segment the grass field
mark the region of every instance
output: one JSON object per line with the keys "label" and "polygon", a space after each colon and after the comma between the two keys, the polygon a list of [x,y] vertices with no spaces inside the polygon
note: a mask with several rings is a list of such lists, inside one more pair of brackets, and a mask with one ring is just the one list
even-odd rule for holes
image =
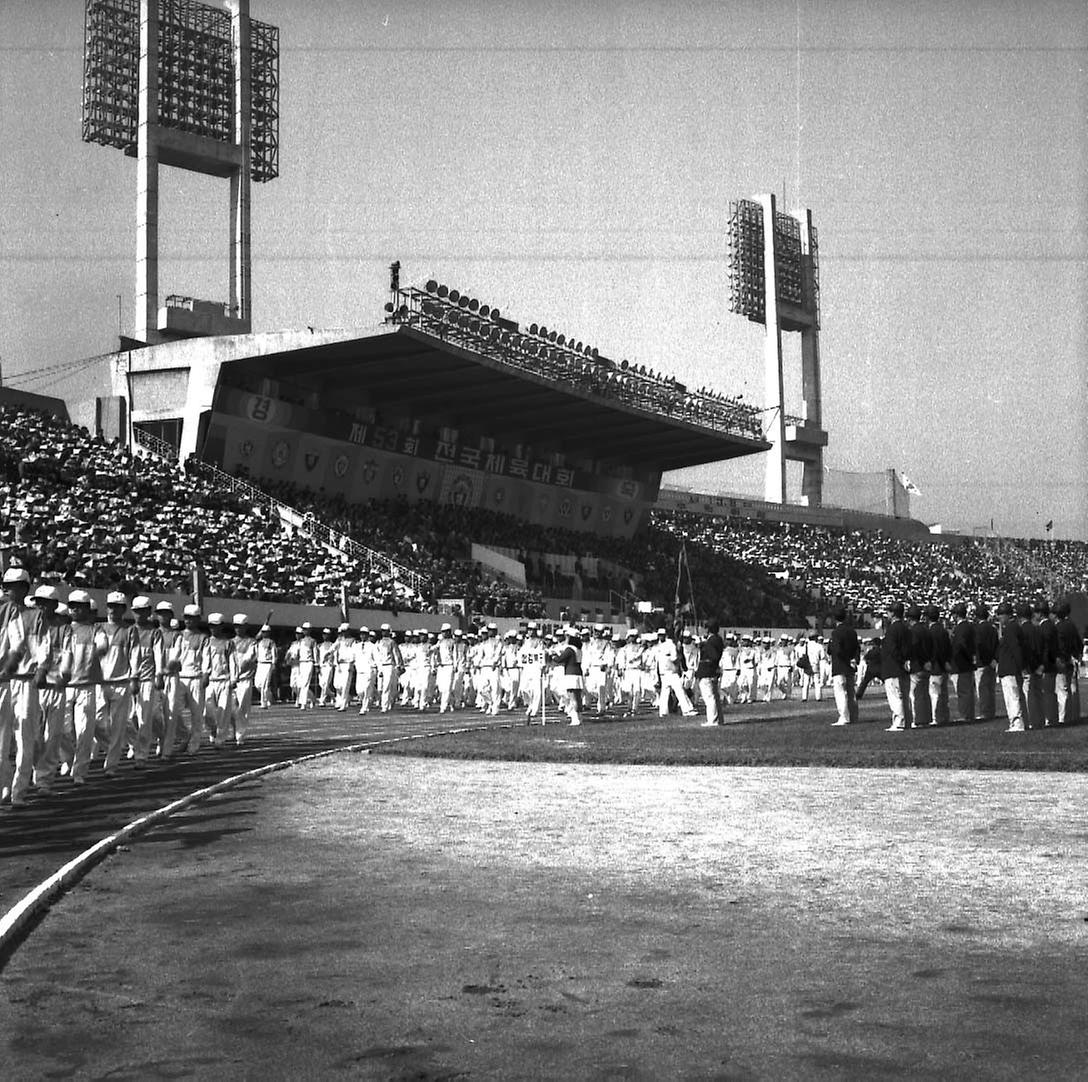
{"label": "grass field", "polygon": [[932,768],[1082,772],[1088,770],[1088,726],[1084,725],[1006,734],[1006,720],[888,733],[887,709],[879,702],[864,703],[860,722],[841,728],[831,727],[835,709],[831,703],[807,704],[789,702],[731,708],[729,725],[703,729],[697,719],[682,719],[678,714],[661,721],[649,712],[635,719],[585,717],[581,727],[571,727],[564,722],[543,726],[512,722],[512,727],[436,738],[380,749],[380,754],[536,762],[689,765],[875,767],[884,768]]}

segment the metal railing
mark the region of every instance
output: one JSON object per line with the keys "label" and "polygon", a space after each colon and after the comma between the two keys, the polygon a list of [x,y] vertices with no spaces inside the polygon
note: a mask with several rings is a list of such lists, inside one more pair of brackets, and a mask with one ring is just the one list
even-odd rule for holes
{"label": "metal railing", "polygon": [[[333,530],[310,513],[303,512],[278,500],[241,478],[235,477],[207,463],[197,461],[196,466],[198,474],[220,487],[243,496],[257,506],[274,512],[281,520],[323,544],[361,562],[368,570],[390,575],[397,584],[408,587],[421,597],[425,597],[430,583],[427,577],[395,561],[388,556],[358,542],[347,535]],[[138,428],[133,428],[136,442],[160,457],[177,464],[177,452],[170,444]]]}
{"label": "metal railing", "polygon": [[633,367],[623,367],[608,359],[570,347],[563,337],[550,334],[548,339],[528,333],[483,305],[474,309],[431,292],[411,287],[397,290],[387,308],[386,322],[414,327],[443,340],[452,341],[507,366],[650,414],[667,416],[714,431],[753,440],[763,439],[761,410],[738,400],[689,389],[672,381],[644,374]]}

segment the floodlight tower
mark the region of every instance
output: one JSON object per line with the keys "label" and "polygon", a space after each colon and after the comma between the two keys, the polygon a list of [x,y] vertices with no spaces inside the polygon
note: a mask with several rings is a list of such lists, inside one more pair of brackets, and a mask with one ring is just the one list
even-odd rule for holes
{"label": "floodlight tower", "polygon": [[[263,182],[278,177],[279,29],[249,18],[249,0],[231,0],[225,9],[190,0],[86,0],[82,140],[115,147],[137,158],[137,253],[135,337],[146,344],[195,335],[248,333],[251,328],[250,182]],[[225,304],[170,295],[160,310],[158,272],[159,168],[162,164],[230,179],[229,301]]]}
{"label": "floodlight tower", "polygon": [[[731,203],[729,229],[730,310],[764,326],[765,405],[771,413],[766,438],[773,444],[767,455],[765,500],[777,503],[786,502],[786,460],[803,462],[802,502],[815,507],[822,503],[823,450],[829,439],[822,425],[822,409],[819,344],[819,289],[818,240],[810,209],[792,214],[777,212],[774,194],[767,194]],[[802,383],[802,417],[787,416],[785,412],[782,343],[782,332],[801,333]]]}

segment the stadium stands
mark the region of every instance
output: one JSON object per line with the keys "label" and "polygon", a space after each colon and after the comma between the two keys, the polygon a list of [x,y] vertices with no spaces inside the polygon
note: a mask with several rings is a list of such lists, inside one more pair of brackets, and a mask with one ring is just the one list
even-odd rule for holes
{"label": "stadium stands", "polygon": [[[259,478],[246,478],[273,496],[427,577],[426,597],[417,597],[385,575],[283,526],[274,516],[201,476],[197,465],[187,471],[153,458],[139,458],[55,417],[16,405],[0,410],[0,542],[39,579],[134,592],[189,592],[194,563],[204,570],[208,594],[336,606],[345,581],[352,604],[406,611],[434,611],[439,599],[464,598],[478,615],[534,617],[545,614],[545,598],[609,600],[645,598],[671,611],[677,595],[679,552],[684,545],[696,612],[715,613],[728,624],[756,626],[801,625],[843,603],[863,626],[893,598],[918,598],[946,607],[956,600],[982,600],[992,605],[1006,596],[1057,595],[1088,586],[1088,544],[969,539],[957,544],[908,541],[876,533],[657,511],[646,528],[632,539],[594,537],[581,532],[534,527],[497,512],[428,502],[384,501],[352,505],[337,497]],[[526,567],[527,589],[504,581],[471,559],[473,542],[514,554]],[[680,584],[681,603],[691,603],[686,572]]]}

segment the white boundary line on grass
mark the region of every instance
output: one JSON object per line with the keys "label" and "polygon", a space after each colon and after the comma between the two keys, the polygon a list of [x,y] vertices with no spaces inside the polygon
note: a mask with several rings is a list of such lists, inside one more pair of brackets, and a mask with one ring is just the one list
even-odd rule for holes
{"label": "white boundary line on grass", "polygon": [[139,836],[179,812],[248,781],[301,764],[337,754],[363,752],[385,745],[510,726],[473,726],[373,740],[325,750],[255,768],[195,791],[164,806],[143,815],[83,851],[33,888],[0,918],[0,973],[16,948],[21,937],[29,926],[36,922],[54,901],[120,845]]}

